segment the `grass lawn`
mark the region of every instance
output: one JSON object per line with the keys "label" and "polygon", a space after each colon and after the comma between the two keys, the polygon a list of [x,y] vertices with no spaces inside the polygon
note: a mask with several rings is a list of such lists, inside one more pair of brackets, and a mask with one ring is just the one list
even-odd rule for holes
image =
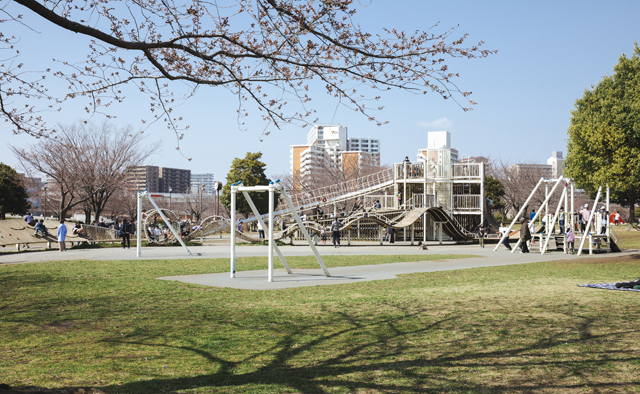
{"label": "grass lawn", "polygon": [[612,227],[616,236],[620,242],[620,247],[624,249],[640,249],[640,232],[635,230],[627,231],[626,232],[625,227],[621,226],[616,227]]}
{"label": "grass lawn", "polygon": [[[107,393],[443,393],[579,393],[640,392],[640,330],[636,319],[640,293],[579,288],[576,284],[619,281],[640,278],[639,257],[587,259],[407,275],[395,280],[267,291],[253,291],[215,288],[154,279],[163,276],[228,271],[228,259],[152,261],[74,261],[0,266],[0,382],[19,388],[97,387]],[[325,256],[327,266],[367,264],[445,257],[441,255],[414,256]],[[265,268],[264,258],[238,259],[239,270]],[[317,268],[313,257],[287,258],[292,267]]]}

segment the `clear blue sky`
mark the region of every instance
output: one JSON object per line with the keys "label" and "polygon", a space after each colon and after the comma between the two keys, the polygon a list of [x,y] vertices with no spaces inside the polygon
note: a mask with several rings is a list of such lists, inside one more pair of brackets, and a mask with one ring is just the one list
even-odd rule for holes
{"label": "clear blue sky", "polygon": [[[574,102],[589,87],[611,72],[621,54],[632,55],[634,41],[640,41],[640,0],[589,1],[488,1],[468,0],[435,2],[422,0],[373,1],[360,0],[355,20],[374,34],[384,27],[408,31],[423,30],[440,21],[436,33],[459,24],[458,32],[469,34],[468,45],[485,40],[485,48],[500,50],[497,54],[484,59],[449,61],[451,70],[461,74],[456,82],[462,90],[473,92],[472,99],[479,104],[466,114],[456,104],[435,94],[415,95],[404,92],[392,92],[383,97],[382,104],[386,107],[377,118],[391,122],[380,128],[362,116],[340,107],[324,94],[318,93],[314,100],[321,123],[339,123],[349,128],[349,136],[379,138],[381,142],[381,159],[383,163],[401,162],[405,155],[414,158],[418,148],[426,147],[428,131],[446,130],[452,133],[452,145],[464,155],[480,155],[520,162],[545,162],[553,150],[566,151],[566,132]],[[213,172],[223,182],[233,157],[243,157],[246,152],[263,151],[268,175],[289,172],[289,144],[305,144],[307,130],[290,125],[260,140],[263,125],[255,118],[249,120],[243,131],[238,128],[235,111],[236,98],[224,89],[200,89],[195,97],[176,110],[191,127],[181,144],[184,155],[194,159],[190,162],[177,152],[174,135],[159,123],[148,132],[150,141],[163,140],[163,150],[148,164],[190,169],[195,173]],[[37,34],[15,24],[5,26],[4,32],[21,36],[28,47],[22,49],[26,60],[73,57],[80,59],[87,46],[87,40],[39,21]],[[131,94],[125,105],[113,108],[119,123],[140,127],[140,120],[148,109],[148,103]],[[7,148],[8,143],[20,146],[33,141],[29,136],[13,136],[7,123],[1,123],[0,161],[13,166],[18,164]],[[68,111],[52,122],[70,122],[83,116],[82,112]],[[19,7],[10,3],[8,7],[18,13]]]}

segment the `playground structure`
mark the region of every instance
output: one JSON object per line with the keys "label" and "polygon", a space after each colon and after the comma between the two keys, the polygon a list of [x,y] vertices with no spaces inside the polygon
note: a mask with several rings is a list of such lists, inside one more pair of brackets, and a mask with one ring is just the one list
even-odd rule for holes
{"label": "playground structure", "polygon": [[[35,236],[35,231],[34,227],[29,225],[22,219],[7,219],[0,222],[0,247],[15,246],[15,250],[19,251],[23,248],[28,248],[30,244],[46,244],[46,248],[51,248],[52,244],[57,248],[57,229],[60,224],[58,220],[46,219],[44,223],[49,235],[41,235]],[[93,226],[83,226],[86,232],[86,236],[81,236],[73,233],[72,231],[74,224],[70,222],[66,222],[67,231],[66,242],[74,243],[89,242],[120,242],[115,230]]]}
{"label": "playground structure", "polygon": [[[566,220],[560,225],[561,229],[569,227],[574,230],[576,243],[580,241],[577,250],[577,256],[581,255],[587,241],[588,252],[593,255],[593,247],[597,245],[597,248],[606,252],[620,252],[615,235],[611,228],[610,213],[610,194],[609,187],[606,187],[605,208],[603,212],[597,209],[602,193],[602,186],[598,189],[595,201],[585,225],[585,231],[579,233],[576,219],[579,214],[575,209],[575,190],[573,181],[568,178],[560,177],[556,179],[540,179],[500,240],[494,249],[496,251],[511,231],[516,222],[520,220],[533,197],[542,185],[545,184],[545,199],[531,221],[527,224],[532,235],[531,245],[537,245],[541,254],[548,252],[551,240],[556,244],[556,249],[560,249],[558,245],[561,242],[563,253],[570,253],[566,236],[561,230],[559,234],[555,234],[555,227],[558,222],[562,211]],[[562,184],[562,191],[557,201],[555,213],[550,213],[549,206],[554,196],[556,191]],[[536,221],[542,215],[543,228],[539,232],[534,232]],[[510,253],[514,253],[522,241],[519,239]]]}
{"label": "playground structure", "polygon": [[[442,146],[418,150],[417,161],[404,161],[382,171],[315,190],[307,190],[290,196],[291,204],[287,202],[283,192],[269,223],[279,224],[280,231],[273,234],[275,240],[306,240],[305,231],[317,236],[323,226],[329,227],[333,216],[338,217],[342,225],[341,235],[349,244],[352,239],[376,241],[382,243],[387,227],[395,228],[397,241],[440,241],[470,242],[477,238],[476,228],[487,219],[484,191],[484,163],[458,163],[455,151],[447,146]],[[216,216],[207,217],[189,232],[181,235],[172,231],[160,239],[154,239],[149,232],[150,218],[165,215],[162,219],[175,228],[179,226],[178,216],[166,209],[161,209],[154,204],[154,209],[140,215],[145,219],[139,222],[140,234],[151,243],[172,243],[178,240],[187,241],[213,234],[229,231],[232,237],[255,243],[264,241],[237,230],[235,217],[228,219]],[[242,220],[246,225],[261,221],[268,215],[260,215],[254,211],[254,217]],[[346,203],[356,201],[359,208],[347,213],[342,212]],[[373,209],[375,201],[380,201],[380,208]],[[301,216],[308,219],[297,221],[295,216]],[[295,215],[302,211],[305,215]],[[333,212],[326,215],[320,212]]]}

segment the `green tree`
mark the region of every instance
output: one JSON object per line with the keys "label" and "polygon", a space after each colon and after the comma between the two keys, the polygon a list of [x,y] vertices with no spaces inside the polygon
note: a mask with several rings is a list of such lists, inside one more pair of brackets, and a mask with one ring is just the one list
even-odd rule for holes
{"label": "green tree", "polygon": [[[231,206],[231,185],[235,183],[242,182],[242,186],[255,186],[268,185],[270,181],[265,174],[266,163],[260,161],[262,154],[261,152],[253,153],[248,152],[244,159],[235,158],[227,175],[220,199],[221,203],[228,208]],[[256,207],[260,213],[267,213],[269,208],[267,192],[248,192]],[[239,193],[236,200],[236,210],[241,213],[247,218],[252,211],[248,203],[245,199],[243,195]],[[279,194],[276,193],[275,197],[276,205]]]}
{"label": "green tree", "polygon": [[22,215],[26,214],[30,208],[30,204],[28,201],[28,193],[21,179],[13,168],[0,162],[0,220],[4,220],[7,213]]}
{"label": "green tree", "polygon": [[504,215],[503,209],[507,206],[501,199],[505,194],[504,188],[501,182],[497,179],[492,176],[487,176],[485,179],[485,194],[487,198],[493,200],[493,210],[499,211]]}
{"label": "green tree", "polygon": [[633,55],[629,57],[623,54],[614,68],[614,76],[607,76],[590,90],[585,90],[583,97],[577,100],[572,115],[568,136],[567,154],[565,175],[574,179],[577,185],[592,195],[599,186],[610,186],[612,197],[623,203],[629,204],[629,216],[632,221],[635,217],[634,203],[638,202],[640,183],[640,48],[636,42]]}

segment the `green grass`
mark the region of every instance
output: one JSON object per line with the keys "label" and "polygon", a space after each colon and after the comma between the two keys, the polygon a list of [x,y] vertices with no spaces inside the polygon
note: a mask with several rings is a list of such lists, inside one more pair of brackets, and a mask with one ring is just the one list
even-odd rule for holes
{"label": "green grass", "polygon": [[[624,280],[638,278],[638,255],[622,261],[577,260],[405,275],[401,279],[270,291],[252,291],[207,287],[154,279],[164,276],[228,271],[228,259],[153,261],[75,261],[0,266],[0,383],[44,388],[95,386],[108,393],[369,393],[380,392],[403,393],[517,393],[640,392],[640,331],[637,326],[638,293],[580,288],[575,284]],[[447,256],[426,254],[419,256],[325,256],[328,266],[439,259]],[[238,270],[265,268],[265,258],[238,259]],[[292,267],[318,267],[312,257],[287,258]]]}
{"label": "green grass", "polygon": [[618,239],[620,244],[619,246],[624,249],[640,249],[640,232],[635,230],[626,231],[624,226],[620,226],[616,227],[612,227],[616,236]]}

